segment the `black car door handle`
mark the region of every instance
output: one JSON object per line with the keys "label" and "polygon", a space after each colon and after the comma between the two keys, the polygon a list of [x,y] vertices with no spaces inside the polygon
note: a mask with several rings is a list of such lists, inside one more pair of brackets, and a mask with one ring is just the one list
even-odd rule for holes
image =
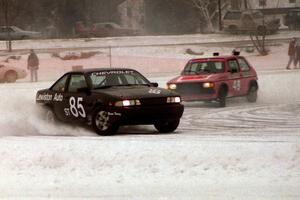
{"label": "black car door handle", "polygon": [[66,95],[63,97],[67,100],[68,100],[72,97],[70,95]]}

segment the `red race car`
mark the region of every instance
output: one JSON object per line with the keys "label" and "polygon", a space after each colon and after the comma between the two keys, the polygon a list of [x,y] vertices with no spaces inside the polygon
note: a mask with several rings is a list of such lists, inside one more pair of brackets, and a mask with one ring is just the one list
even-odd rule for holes
{"label": "red race car", "polygon": [[244,57],[239,55],[239,52],[235,52],[230,56],[221,56],[217,53],[214,53],[214,57],[209,58],[191,59],[186,65],[180,76],[177,77],[167,82],[167,88],[175,91],[181,95],[183,101],[215,101],[219,102],[220,107],[226,107],[226,97],[246,96],[249,102],[256,102],[257,98],[258,85],[257,80],[257,74],[255,70]]}

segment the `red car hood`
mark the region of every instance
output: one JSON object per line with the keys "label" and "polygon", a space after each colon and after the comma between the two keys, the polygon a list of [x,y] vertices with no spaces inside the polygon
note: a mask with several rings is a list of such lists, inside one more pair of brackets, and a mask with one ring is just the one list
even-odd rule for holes
{"label": "red car hood", "polygon": [[215,75],[210,74],[208,75],[189,75],[179,76],[169,81],[169,83],[179,83],[184,82],[199,81],[205,81],[210,79]]}

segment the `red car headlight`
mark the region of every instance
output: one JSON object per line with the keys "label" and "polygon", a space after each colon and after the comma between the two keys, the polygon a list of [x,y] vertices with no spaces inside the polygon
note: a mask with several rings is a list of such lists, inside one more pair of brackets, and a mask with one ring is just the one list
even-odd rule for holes
{"label": "red car headlight", "polygon": [[204,83],[203,84],[203,88],[212,88],[216,85],[215,84],[210,82],[206,82]]}

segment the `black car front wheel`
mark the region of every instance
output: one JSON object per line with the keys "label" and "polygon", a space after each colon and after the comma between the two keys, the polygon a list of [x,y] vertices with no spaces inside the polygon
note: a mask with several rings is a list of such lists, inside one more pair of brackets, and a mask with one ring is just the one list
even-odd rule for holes
{"label": "black car front wheel", "polygon": [[92,124],[93,128],[98,135],[112,135],[117,132],[118,128],[119,128],[117,124],[111,122],[111,118],[108,111],[105,110],[99,107],[93,116],[92,120]]}
{"label": "black car front wheel", "polygon": [[165,121],[156,123],[154,125],[157,130],[161,133],[169,133],[174,132],[177,128],[180,122],[180,119],[176,119],[176,120]]}

